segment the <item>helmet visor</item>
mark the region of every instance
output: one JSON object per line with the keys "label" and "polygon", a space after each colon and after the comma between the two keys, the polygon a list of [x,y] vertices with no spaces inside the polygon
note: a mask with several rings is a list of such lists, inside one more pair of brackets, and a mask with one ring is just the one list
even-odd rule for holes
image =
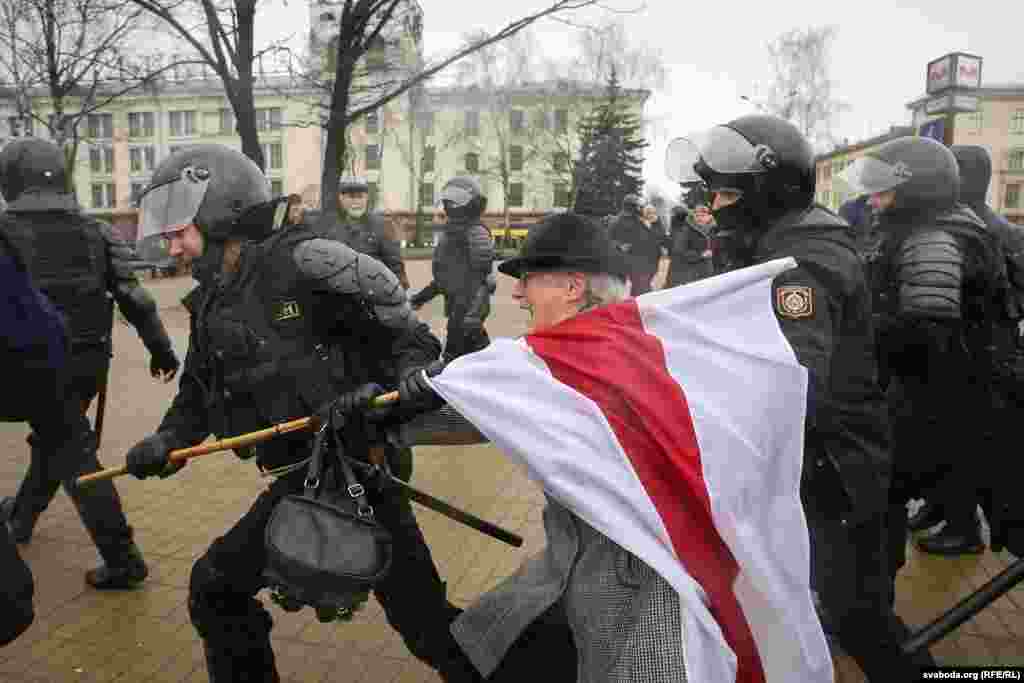
{"label": "helmet visor", "polygon": [[754,145],[738,132],[726,126],[716,126],[707,131],[676,139],[668,148],[666,158],[666,174],[676,182],[692,182],[700,179],[696,169],[699,162],[716,174],[729,175],[763,173],[776,168],[779,162],[776,152],[766,145]]}
{"label": "helmet visor", "polygon": [[458,185],[448,184],[442,190],[439,201],[439,205],[443,206],[444,202],[448,202],[458,209],[466,206],[472,201],[474,194],[467,188]]}
{"label": "helmet visor", "polygon": [[871,156],[865,156],[857,159],[834,177],[845,187],[849,193],[860,195],[865,194],[874,194],[892,190],[910,180],[912,176],[910,169],[902,162],[890,163]]}
{"label": "helmet visor", "polygon": [[203,178],[191,168],[185,168],[179,177],[165,183],[147,188],[140,197],[139,203],[141,216],[138,236],[140,240],[158,237],[164,237],[181,230],[195,221],[209,185],[209,177]]}

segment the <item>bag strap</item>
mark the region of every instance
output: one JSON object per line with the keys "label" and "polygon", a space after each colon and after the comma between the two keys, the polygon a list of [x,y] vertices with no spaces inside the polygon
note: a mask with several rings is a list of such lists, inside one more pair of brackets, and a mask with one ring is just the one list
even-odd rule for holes
{"label": "bag strap", "polygon": [[347,458],[344,454],[343,447],[340,439],[336,439],[335,459],[344,478],[347,493],[355,502],[358,514],[361,518],[374,519],[374,509],[369,503],[364,485],[360,483],[350,465]]}
{"label": "bag strap", "polygon": [[320,485],[320,479],[323,468],[322,456],[325,439],[331,426],[329,422],[322,425],[317,432],[314,439],[306,478],[304,484],[305,495],[308,497],[316,497],[316,493]]}

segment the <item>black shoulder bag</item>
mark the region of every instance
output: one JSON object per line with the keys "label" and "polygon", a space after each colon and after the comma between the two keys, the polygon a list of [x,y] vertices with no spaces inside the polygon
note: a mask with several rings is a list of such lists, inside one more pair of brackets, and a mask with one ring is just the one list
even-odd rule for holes
{"label": "black shoulder bag", "polygon": [[[330,425],[324,425],[316,435],[303,493],[285,496],[275,508],[265,530],[267,560],[264,575],[274,594],[274,599],[286,609],[297,610],[306,605],[314,607],[320,620],[347,619],[364,604],[372,587],[387,575],[392,559],[392,535],[376,521],[364,488],[347,462],[339,439]],[[329,465],[324,467],[325,439],[329,434],[334,443],[329,452]]]}

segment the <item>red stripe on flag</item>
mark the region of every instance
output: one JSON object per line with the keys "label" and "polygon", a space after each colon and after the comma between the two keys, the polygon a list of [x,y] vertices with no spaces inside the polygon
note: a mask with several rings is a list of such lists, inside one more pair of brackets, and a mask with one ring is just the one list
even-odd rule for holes
{"label": "red stripe on flag", "polygon": [[703,479],[699,447],[685,394],[668,372],[664,350],[659,339],[644,330],[637,305],[631,300],[585,313],[546,330],[525,337],[529,345],[545,362],[555,378],[595,402],[601,409],[665,525],[674,548],[689,575],[701,585],[710,600],[710,610],[738,660],[737,683],[764,683],[765,675],[752,632],[732,587],[740,569],[714,525],[706,483]]}

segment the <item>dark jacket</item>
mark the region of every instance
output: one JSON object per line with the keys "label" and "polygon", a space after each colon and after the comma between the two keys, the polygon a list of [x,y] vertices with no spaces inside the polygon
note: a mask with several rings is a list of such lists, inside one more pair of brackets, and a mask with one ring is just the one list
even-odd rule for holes
{"label": "dark jacket", "polygon": [[669,252],[670,262],[666,283],[667,287],[685,284],[709,277],[714,274],[714,266],[712,256],[712,247],[711,226],[702,226],[694,222],[690,214],[674,216],[670,235],[665,242]]}
{"label": "dark jacket", "polygon": [[401,245],[390,233],[382,216],[377,213],[368,212],[358,219],[349,218],[340,208],[336,215],[328,221],[321,216],[314,217],[306,223],[313,224],[316,231],[326,238],[339,240],[358,252],[366,254],[385,264],[397,276],[404,289],[409,289],[409,283],[401,253]]}
{"label": "dark jacket", "polygon": [[852,523],[880,514],[887,506],[887,492],[891,469],[889,428],[885,401],[877,380],[870,292],[846,222],[824,208],[816,207],[787,215],[760,237],[755,247],[754,262],[758,263],[785,257],[794,257],[799,266],[778,276],[773,285],[773,304],[782,330],[800,361],[809,371],[804,473],[813,496],[815,491],[814,478],[829,468],[838,473],[846,500],[832,501],[841,515]]}
{"label": "dark jacket", "polygon": [[634,283],[646,283],[649,290],[649,282],[658,269],[664,235],[657,233],[642,222],[636,214],[619,214],[611,225],[609,235],[612,240],[626,246],[626,256]]}
{"label": "dark jacket", "polygon": [[493,264],[495,257],[494,243],[489,230],[478,222],[468,224],[451,220],[442,226],[443,231],[433,254],[432,263],[433,281],[410,298],[411,303],[418,307],[440,294],[444,296],[445,314],[448,320],[446,344],[446,353],[458,355],[471,349],[467,346],[470,338],[482,336],[483,326],[490,312],[490,299],[493,292]]}
{"label": "dark jacket", "polygon": [[[244,245],[238,272],[223,281],[202,282],[183,302],[191,315],[189,350],[178,393],[159,428],[176,446],[199,442],[211,434],[228,437],[308,415],[341,393],[369,381],[393,388],[401,377],[439,357],[440,345],[426,326],[413,317],[395,278],[382,264],[333,241],[315,238],[315,233],[297,226],[261,242]],[[289,435],[237,453],[243,458],[258,454],[261,466],[274,467],[294,460],[294,442],[309,440],[309,434]]]}

